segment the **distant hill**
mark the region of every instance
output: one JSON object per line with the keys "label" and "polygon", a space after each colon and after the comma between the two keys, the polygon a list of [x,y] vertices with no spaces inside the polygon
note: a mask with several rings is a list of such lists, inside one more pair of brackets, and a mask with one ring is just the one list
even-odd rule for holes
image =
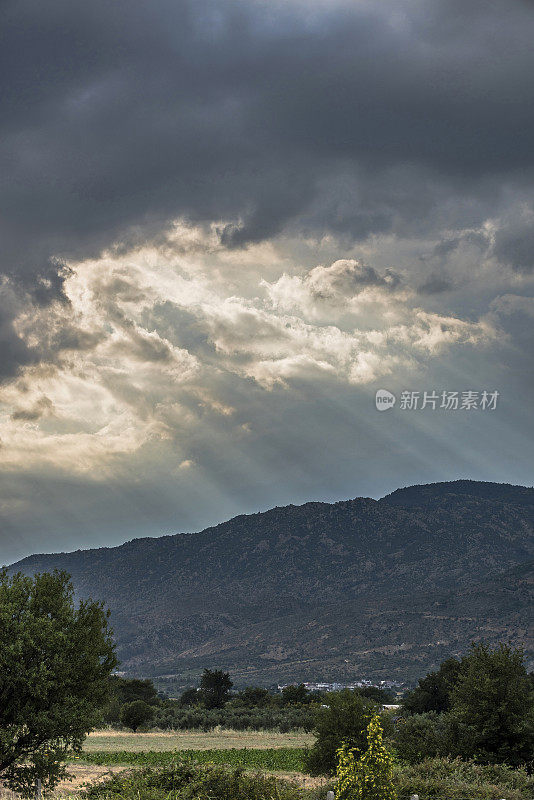
{"label": "distant hill", "polygon": [[378,501],[364,497],[335,503],[312,502],[238,517],[199,533],[132,540],[119,547],[28,557],[12,567],[28,574],[57,567],[71,573],[78,596],[101,599],[110,607],[123,669],[146,675],[174,674],[184,685],[205,666],[225,667],[242,683],[314,679],[393,678],[413,680],[451,654],[463,652],[472,639],[485,638],[492,643],[504,639],[524,644],[530,659],[534,656],[533,608],[534,564],[534,488],[457,480],[401,489]]}

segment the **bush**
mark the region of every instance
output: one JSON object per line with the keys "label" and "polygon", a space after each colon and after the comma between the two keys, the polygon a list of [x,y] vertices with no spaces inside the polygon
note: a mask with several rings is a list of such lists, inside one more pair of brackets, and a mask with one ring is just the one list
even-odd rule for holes
{"label": "bush", "polygon": [[122,723],[136,732],[138,728],[146,725],[153,720],[155,713],[153,707],[141,700],[136,700],[123,706],[121,710],[121,714],[120,718]]}
{"label": "bush", "polygon": [[429,799],[463,800],[467,798],[474,800],[497,800],[504,797],[508,800],[530,800],[534,795],[534,776],[528,774],[524,768],[514,769],[504,765],[483,765],[459,759],[437,758],[425,759],[414,765],[394,765],[395,782],[400,796],[408,796],[414,793]]}
{"label": "bush", "polygon": [[424,758],[449,755],[455,749],[454,736],[454,726],[450,715],[431,712],[424,714],[417,714],[410,717],[397,719],[393,739],[394,746],[398,756],[409,763],[416,763]]}
{"label": "bush", "polygon": [[393,772],[391,756],[383,744],[382,730],[379,716],[375,715],[371,720],[367,728],[367,750],[357,758],[358,752],[344,744],[338,751],[336,794],[337,800],[396,800],[396,793],[393,783]]}
{"label": "bush", "polygon": [[203,767],[190,764],[177,764],[162,770],[143,769],[117,775],[107,781],[92,785],[85,793],[87,800],[137,800],[141,797],[145,800],[166,800],[172,791],[173,800],[263,800],[302,800],[303,795],[300,790],[288,783],[272,777],[244,774],[240,768],[231,770],[213,766]]}
{"label": "bush", "polygon": [[350,690],[328,694],[329,705],[319,710],[315,729],[317,734],[317,738],[306,759],[306,765],[310,775],[333,774],[336,767],[336,753],[344,743],[350,748],[363,752],[367,745],[366,729],[376,709],[376,705],[371,701]]}

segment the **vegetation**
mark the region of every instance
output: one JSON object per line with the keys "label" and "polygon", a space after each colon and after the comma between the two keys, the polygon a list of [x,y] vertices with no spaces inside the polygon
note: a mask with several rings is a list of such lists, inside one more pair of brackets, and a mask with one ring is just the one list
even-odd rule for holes
{"label": "vegetation", "polygon": [[534,795],[534,775],[528,773],[525,768],[514,768],[504,765],[482,765],[470,760],[442,758],[427,758],[410,765],[402,763],[394,764],[394,779],[398,794],[402,798],[416,793],[422,798],[441,800],[464,800],[468,798],[472,800],[497,800],[502,797],[511,800],[531,800]]}
{"label": "vegetation", "polygon": [[166,800],[171,797],[175,800],[301,800],[303,796],[301,791],[287,782],[269,776],[245,774],[241,768],[230,769],[212,765],[202,766],[189,762],[180,762],[160,770],[146,769],[118,775],[105,782],[95,784],[86,790],[85,797],[89,800]]}
{"label": "vegetation", "polygon": [[337,752],[338,760],[336,772],[336,800],[396,800],[396,792],[393,782],[393,767],[391,755],[383,744],[383,734],[379,715],[374,715],[367,728],[367,747],[363,753],[356,749],[348,747],[345,742]]}
{"label": "vegetation", "polygon": [[211,730],[218,727],[234,730],[277,730],[283,733],[292,730],[299,730],[312,731],[314,727],[317,709],[316,705],[306,708],[257,708],[237,707],[229,704],[223,709],[208,710],[200,708],[181,709],[177,704],[166,703],[156,710],[154,721],[154,726],[164,730]]}
{"label": "vegetation", "polygon": [[133,702],[124,704],[121,709],[120,720],[125,726],[131,728],[135,733],[139,727],[148,725],[153,720],[155,713],[152,707],[142,700],[134,700]]}
{"label": "vegetation", "polygon": [[410,714],[423,714],[431,712],[443,713],[449,711],[451,704],[451,695],[452,689],[458,679],[460,670],[460,662],[454,658],[449,658],[442,663],[438,671],[428,673],[424,678],[420,679],[416,688],[405,696],[403,700],[403,706],[405,711]]}
{"label": "vegetation", "polygon": [[73,589],[67,574],[63,572],[37,574],[33,579],[19,573],[10,578],[5,570],[0,572],[0,777],[6,785],[27,796],[33,794],[35,782],[40,779],[44,789],[53,788],[65,773],[64,761],[68,750],[80,751],[84,737],[100,720],[102,707],[108,699],[110,673],[116,663],[107,614],[100,603],[85,601],[76,608],[73,602]]}
{"label": "vegetation", "polygon": [[233,685],[228,673],[221,670],[215,670],[205,669],[201,678],[199,691],[204,708],[211,709],[223,708],[229,697],[229,693]]}
{"label": "vegetation", "polygon": [[461,754],[467,757],[471,756],[484,763],[496,762],[517,765],[534,761],[534,690],[525,668],[523,651],[502,643],[492,651],[484,644],[473,645],[468,656],[462,659],[460,671],[451,693],[451,715],[458,728],[458,746]]}
{"label": "vegetation", "polygon": [[[404,701],[404,712],[408,717],[399,721],[395,735],[396,750],[401,758],[413,763],[425,757],[444,756],[457,756],[483,763],[503,763],[516,766],[534,761],[534,689],[532,679],[527,673],[524,663],[523,651],[502,643],[492,650],[484,643],[472,644],[470,652],[453,666],[450,659],[436,672],[419,682],[419,687]],[[413,715],[412,709],[428,709],[433,705],[443,709],[439,714],[437,708]],[[429,687],[438,688],[436,692],[429,691]]]}
{"label": "vegetation", "polygon": [[315,743],[309,752],[306,761],[307,770],[311,775],[334,774],[336,767],[338,750],[344,745],[349,749],[361,753],[366,749],[367,743],[366,728],[376,710],[376,706],[371,700],[364,698],[358,693],[346,690],[336,693],[330,693],[327,706],[319,710],[315,729],[317,738]]}
{"label": "vegetation", "polygon": [[83,754],[83,760],[89,763],[106,766],[117,764],[143,766],[168,766],[178,762],[192,760],[198,763],[209,763],[254,769],[263,769],[271,771],[303,771],[305,749],[301,748],[281,748],[259,749],[260,748],[191,750],[134,752],[130,751],[112,752],[105,751],[87,752]]}

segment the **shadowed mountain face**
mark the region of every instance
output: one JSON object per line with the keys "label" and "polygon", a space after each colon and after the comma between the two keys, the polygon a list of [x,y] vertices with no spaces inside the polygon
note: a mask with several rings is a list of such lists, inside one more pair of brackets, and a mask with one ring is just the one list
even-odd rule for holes
{"label": "shadowed mountain face", "polygon": [[56,567],[70,571],[78,596],[100,599],[110,608],[123,669],[148,675],[174,674],[186,677],[207,665],[228,668],[240,683],[368,677],[412,680],[449,655],[464,651],[472,639],[507,640],[524,644],[530,661],[534,653],[534,489],[468,481],[403,488],[378,501],[362,498],[330,504],[314,502],[236,518],[199,533],[133,540],[119,547],[28,557],[11,568],[31,573]]}

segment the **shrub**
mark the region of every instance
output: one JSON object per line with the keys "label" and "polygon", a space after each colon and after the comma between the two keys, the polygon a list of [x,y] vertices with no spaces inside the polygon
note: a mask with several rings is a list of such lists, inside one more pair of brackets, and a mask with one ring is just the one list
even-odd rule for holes
{"label": "shrub", "polygon": [[530,800],[534,795],[534,776],[528,774],[525,768],[515,769],[505,765],[485,765],[459,759],[439,758],[427,759],[412,765],[395,764],[394,769],[395,782],[400,796],[408,796],[415,793],[429,800],[446,798],[450,800],[463,800],[468,797],[473,800],[495,800],[505,797],[509,800]]}
{"label": "shrub", "polygon": [[306,766],[311,775],[333,774],[336,768],[336,753],[345,742],[348,748],[363,752],[367,746],[366,728],[377,707],[373,702],[350,690],[329,694],[329,705],[319,710],[315,729],[317,734],[317,738],[306,759]]}
{"label": "shrub", "polygon": [[109,780],[89,787],[84,794],[88,800],[138,800],[141,796],[145,800],[166,800],[170,795],[175,800],[253,800],[302,800],[302,794],[297,788],[286,782],[272,777],[244,774],[241,769],[229,769],[213,766],[202,767],[189,763],[180,763],[162,770],[143,769],[117,775]]}
{"label": "shrub", "polygon": [[147,725],[154,717],[154,708],[141,700],[136,700],[123,706],[121,710],[121,722],[126,726],[136,732],[138,728]]}
{"label": "shrub", "polygon": [[424,714],[417,714],[410,717],[397,719],[393,738],[394,746],[398,756],[409,763],[416,763],[424,758],[449,755],[455,747],[454,740],[454,727],[450,715],[431,712]]}
{"label": "shrub", "polygon": [[393,783],[393,770],[391,757],[383,743],[382,729],[379,716],[375,715],[371,720],[367,728],[367,749],[362,754],[344,744],[338,751],[336,794],[337,800],[395,800],[396,792]]}

